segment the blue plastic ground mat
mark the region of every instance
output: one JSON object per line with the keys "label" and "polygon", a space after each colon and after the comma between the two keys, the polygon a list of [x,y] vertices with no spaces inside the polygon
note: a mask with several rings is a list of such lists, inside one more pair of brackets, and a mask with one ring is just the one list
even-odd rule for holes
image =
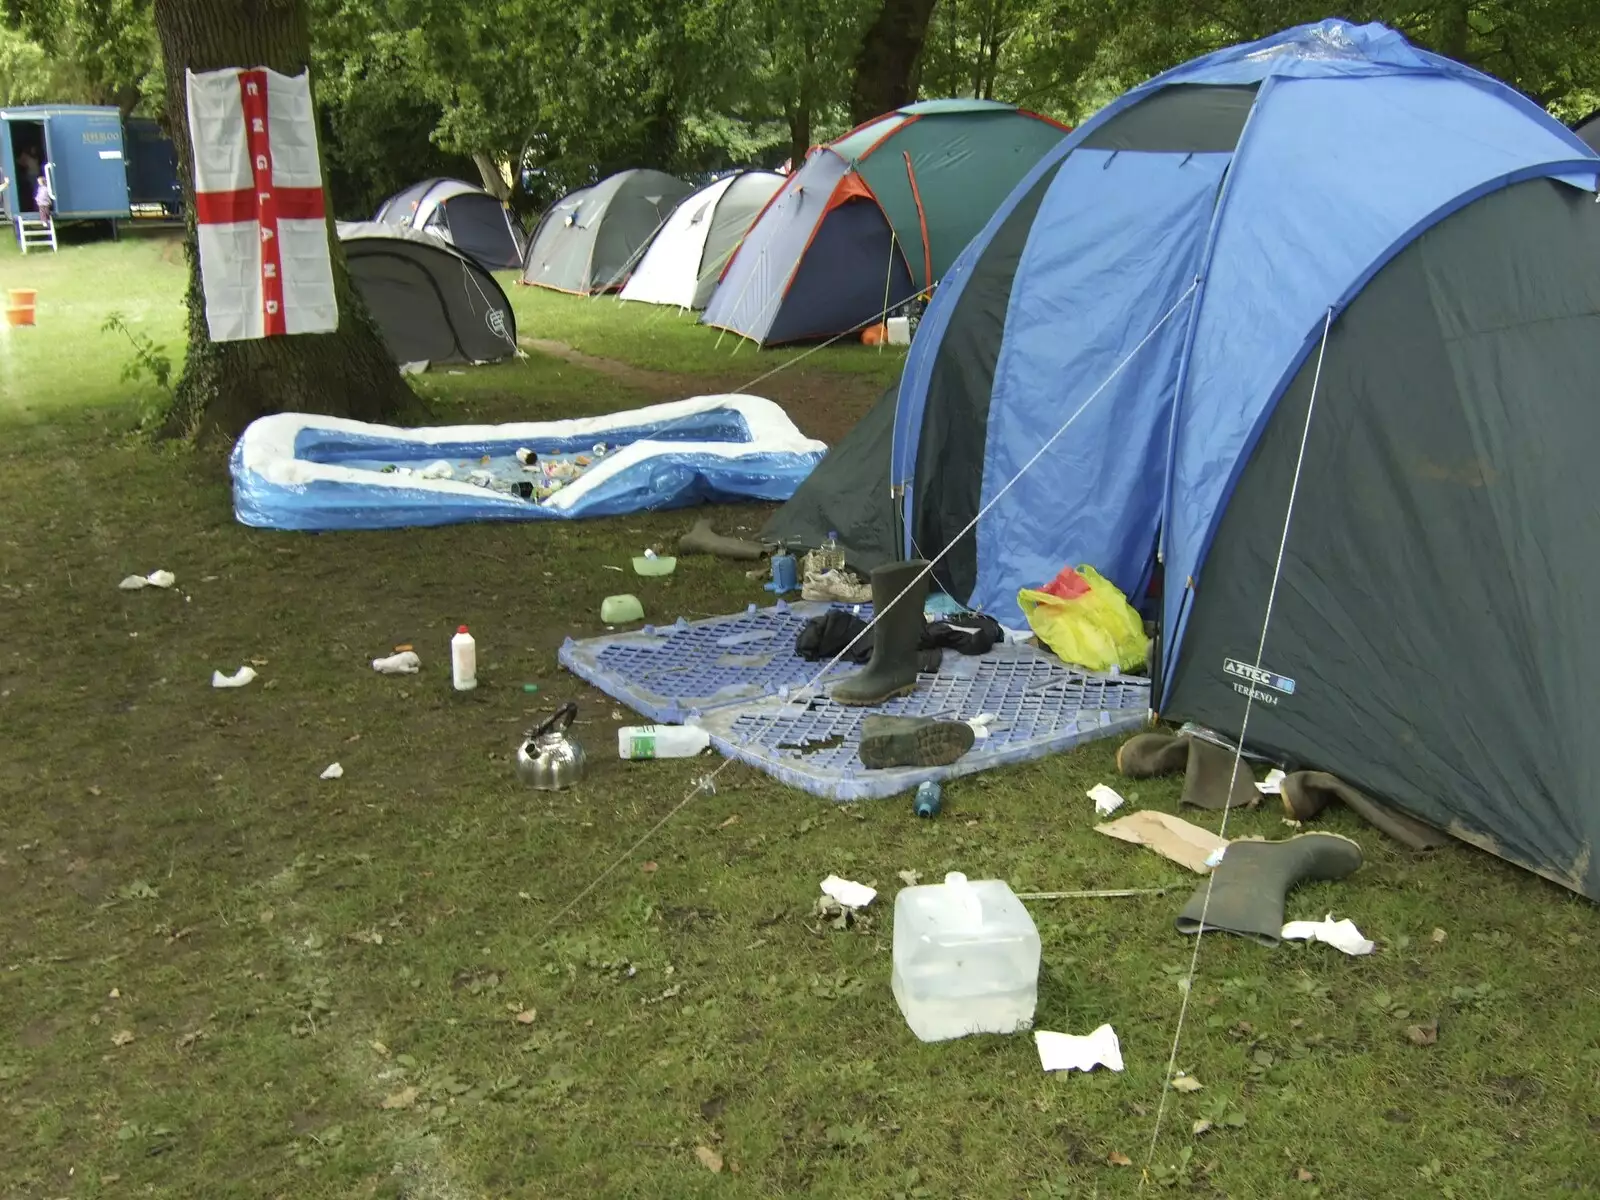
{"label": "blue plastic ground mat", "polygon": [[[806,661],[793,653],[795,641],[807,621],[833,606],[826,602],[780,603],[764,610],[752,604],[744,613],[664,626],[646,625],[642,630],[581,640],[567,639],[558,656],[563,667],[658,723],[678,723],[725,706],[758,700],[809,684],[823,664]],[[839,664],[824,677],[829,683],[860,668],[852,664]],[[851,608],[870,621],[871,605],[841,606]]]}
{"label": "blue plastic ground mat", "polygon": [[[937,676],[921,676],[914,692],[871,709],[840,705],[821,695],[799,695],[717,710],[701,718],[719,752],[756,767],[794,787],[845,803],[909,792],[925,780],[948,779],[1069,750],[1090,741],[1134,731],[1146,722],[1151,692],[1148,679],[1083,673],[1064,666],[1058,659],[1029,645],[1003,645],[978,658],[946,654]],[[857,757],[861,724],[872,713],[964,719],[993,713],[992,731],[957,762],[946,767],[867,770]]]}
{"label": "blue plastic ground mat", "polygon": [[[562,666],[655,721],[675,724],[691,719],[707,729],[718,752],[756,767],[797,788],[844,803],[905,793],[924,780],[950,778],[1068,750],[1087,742],[1136,730],[1147,720],[1150,682],[1141,677],[1094,674],[1068,668],[1055,656],[1026,644],[1002,644],[981,657],[945,652],[938,674],[921,676],[914,692],[871,709],[838,705],[825,697],[829,685],[859,668],[840,665],[810,688],[820,666],[793,654],[794,641],[806,621],[831,607],[827,603],[799,602],[722,617],[565,642],[559,656]],[[992,713],[991,733],[953,765],[941,767],[867,771],[857,755],[862,720],[874,713],[966,719]]]}

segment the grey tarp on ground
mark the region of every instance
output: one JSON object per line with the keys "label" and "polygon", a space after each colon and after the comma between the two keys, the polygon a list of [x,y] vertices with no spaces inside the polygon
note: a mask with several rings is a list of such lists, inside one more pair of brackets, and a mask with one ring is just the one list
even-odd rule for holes
{"label": "grey tarp on ground", "polygon": [[692,184],[656,170],[637,169],[620,172],[563,198],[542,219],[525,255],[522,279],[524,283],[580,294],[591,294],[621,287],[635,263],[678,203],[693,191]]}
{"label": "grey tarp on ground", "polygon": [[487,270],[447,244],[407,226],[362,222],[337,225],[351,278],[366,303],[395,362],[478,362],[505,359],[516,352],[516,320],[502,288]]}
{"label": "grey tarp on ground", "polygon": [[898,526],[889,494],[890,458],[898,385],[890,387],[844,439],[833,446],[820,464],[762,529],[761,539],[800,549],[819,548],[830,532],[836,532],[850,569],[865,573],[882,564],[898,560]]}
{"label": "grey tarp on ground", "polygon": [[[1262,668],[1294,680],[1292,694],[1257,683],[1246,740],[1294,765],[1323,768],[1443,829],[1600,900],[1600,743],[1592,728],[1600,694],[1600,497],[1593,456],[1600,443],[1600,210],[1591,194],[1537,179],[1483,197],[1423,235],[1380,271],[1336,321],[1328,342]],[[1314,350],[1268,422],[1226,510],[1199,580],[1183,649],[1161,706],[1163,713],[1238,735],[1248,685],[1223,668],[1228,658],[1254,664],[1317,359]]]}

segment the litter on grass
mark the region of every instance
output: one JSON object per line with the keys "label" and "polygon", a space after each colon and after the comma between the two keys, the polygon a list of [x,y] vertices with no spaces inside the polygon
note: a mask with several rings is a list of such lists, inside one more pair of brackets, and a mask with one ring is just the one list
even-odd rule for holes
{"label": "litter on grass", "polygon": [[420,657],[413,651],[408,650],[372,660],[372,669],[383,674],[416,674],[420,668]]}
{"label": "litter on grass", "polygon": [[1096,813],[1107,816],[1123,806],[1127,802],[1120,794],[1105,784],[1097,784],[1086,793],[1093,802]]}
{"label": "litter on grass", "polygon": [[1227,841],[1214,833],[1168,813],[1154,810],[1141,810],[1096,827],[1096,831],[1127,842],[1146,846],[1165,857],[1197,873],[1206,874],[1214,864],[1210,859],[1228,845]]}
{"label": "litter on grass", "polygon": [[341,778],[344,774],[344,770],[339,762],[334,762],[324,769],[320,774],[319,778],[323,780],[332,780]]}
{"label": "litter on grass", "polygon": [[863,908],[870,904],[877,894],[874,888],[830,874],[821,883],[821,891],[844,907],[856,909]]}
{"label": "litter on grass", "polygon": [[1375,947],[1374,942],[1363,937],[1353,922],[1347,918],[1335,922],[1328,913],[1322,921],[1292,921],[1284,924],[1280,936],[1285,940],[1306,940],[1323,942],[1351,956],[1371,955]]}
{"label": "litter on grass", "polygon": [[219,670],[214,670],[211,682],[212,688],[237,688],[245,686],[257,678],[257,672],[251,667],[247,665],[241,667],[231,675],[225,675]]}
{"label": "litter on grass", "polygon": [[1287,774],[1281,769],[1274,768],[1270,771],[1265,779],[1257,782],[1257,790],[1264,795],[1281,795],[1281,785]]}
{"label": "litter on grass", "polygon": [[139,590],[149,587],[155,587],[163,589],[170,589],[175,585],[176,577],[172,572],[165,570],[156,570],[145,576],[131,575],[123,579],[118,585],[121,590]]}
{"label": "litter on grass", "polygon": [[1034,1036],[1042,1069],[1047,1072],[1073,1070],[1088,1072],[1101,1065],[1115,1072],[1124,1071],[1124,1063],[1118,1038],[1111,1024],[1103,1024],[1088,1035],[1078,1036],[1036,1029]]}

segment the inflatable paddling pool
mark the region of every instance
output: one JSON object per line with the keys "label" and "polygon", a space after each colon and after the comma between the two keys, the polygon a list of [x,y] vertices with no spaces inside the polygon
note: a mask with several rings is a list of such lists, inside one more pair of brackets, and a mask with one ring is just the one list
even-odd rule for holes
{"label": "inflatable paddling pool", "polygon": [[407,429],[291,412],[257,419],[240,437],[230,458],[236,519],[253,527],[317,531],[395,528],[474,521],[572,519],[735,500],[786,501],[826,453],[826,444],[804,437],[779,406],[760,397],[732,394],[694,398],[601,416],[558,421]]}

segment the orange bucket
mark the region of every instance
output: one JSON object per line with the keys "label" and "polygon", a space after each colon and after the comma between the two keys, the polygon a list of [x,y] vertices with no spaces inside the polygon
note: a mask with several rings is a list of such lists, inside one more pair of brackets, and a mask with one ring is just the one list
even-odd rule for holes
{"label": "orange bucket", "polygon": [[6,321],[9,326],[31,326],[35,325],[36,299],[36,291],[32,289],[11,289],[8,293],[8,305],[6,309]]}

